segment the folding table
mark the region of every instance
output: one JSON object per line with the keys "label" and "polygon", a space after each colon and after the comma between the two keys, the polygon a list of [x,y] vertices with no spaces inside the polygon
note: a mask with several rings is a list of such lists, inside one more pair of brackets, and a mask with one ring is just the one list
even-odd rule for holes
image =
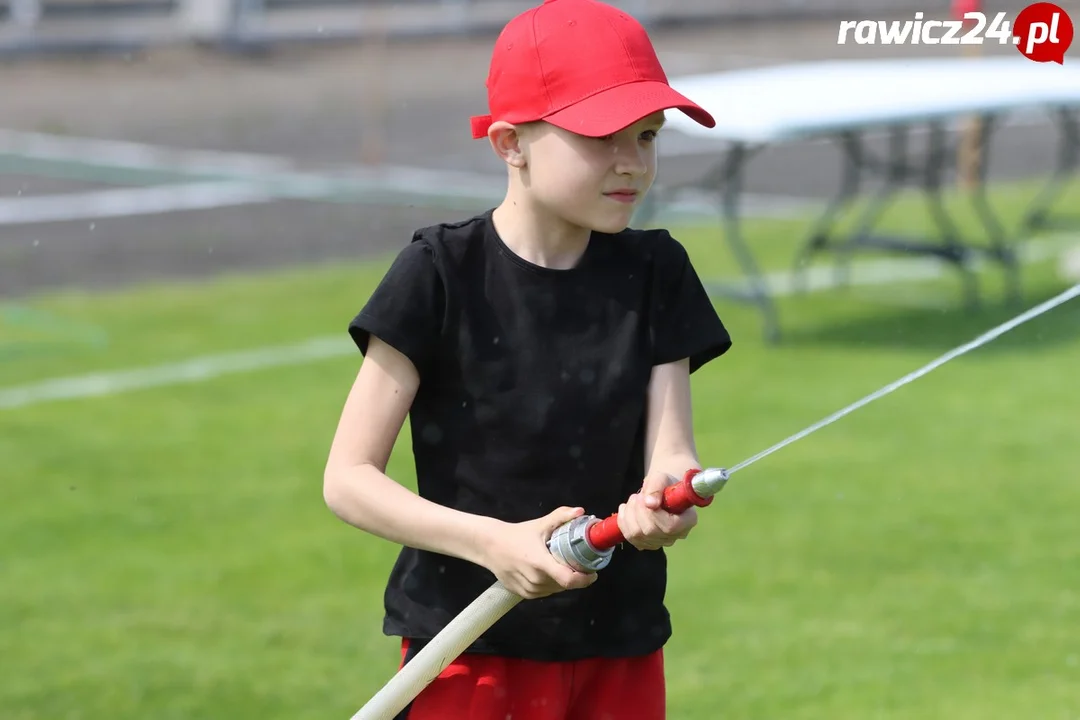
{"label": "folding table", "polygon": [[[766,340],[779,340],[780,328],[775,304],[740,227],[738,208],[747,161],[760,149],[780,143],[813,138],[830,138],[840,146],[845,160],[838,190],[812,228],[795,261],[796,270],[804,268],[813,254],[827,250],[837,253],[842,278],[854,250],[869,249],[936,257],[960,270],[966,299],[975,304],[978,294],[972,261],[981,256],[998,264],[1006,271],[1010,295],[1019,296],[1019,268],[1015,248],[991,208],[985,193],[986,162],[992,130],[1004,115],[1017,110],[1049,111],[1056,119],[1061,131],[1059,152],[1052,176],[1026,213],[1021,229],[1027,231],[1051,224],[1050,210],[1080,164],[1080,71],[1071,64],[1037,63],[1017,57],[918,59],[812,62],[672,78],[671,85],[709,110],[717,120],[716,128],[704,128],[678,112],[668,113],[668,127],[702,142],[701,154],[716,146],[721,157],[704,176],[677,187],[658,188],[659,196],[688,185],[719,194],[721,220],[726,238],[746,278],[748,286],[710,289],[756,304],[762,312]],[[942,200],[943,176],[951,151],[947,128],[957,119],[974,115],[982,119],[980,176],[972,191],[972,203],[989,241],[979,246],[964,241]],[[887,204],[905,182],[915,181],[927,198],[937,237],[923,238],[884,235],[873,231]],[[880,175],[884,180],[846,239],[836,236],[837,215],[857,196],[864,174]],[[913,159],[908,136],[918,124],[928,126],[928,149],[923,158]],[[888,131],[888,152],[886,158],[873,157],[864,146],[866,133]],[[643,210],[647,219],[656,209],[655,202]]]}

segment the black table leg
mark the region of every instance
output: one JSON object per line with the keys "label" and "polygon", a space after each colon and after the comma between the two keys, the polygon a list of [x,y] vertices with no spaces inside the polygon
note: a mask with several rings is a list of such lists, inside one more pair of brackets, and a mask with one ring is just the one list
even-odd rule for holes
{"label": "black table leg", "polygon": [[942,178],[944,166],[950,149],[945,137],[945,130],[941,122],[934,122],[929,125],[930,137],[923,186],[931,217],[943,242],[937,254],[945,260],[955,265],[961,273],[965,299],[969,307],[974,308],[979,305],[978,281],[972,267],[973,253],[963,242],[959,230],[946,209],[942,195]]}
{"label": "black table leg", "polygon": [[796,255],[793,270],[793,283],[798,293],[807,290],[805,280],[805,269],[814,255],[830,247],[833,229],[839,216],[858,194],[863,166],[862,147],[857,133],[848,131],[840,134],[837,138],[842,154],[843,164],[840,184],[836,194],[830,200],[823,213],[818,217]]}
{"label": "black table leg", "polygon": [[1051,178],[1031,204],[1022,224],[1022,229],[1026,231],[1041,230],[1060,223],[1052,222],[1049,212],[1080,168],[1080,108],[1063,107],[1056,110],[1061,134],[1056,166]]}
{"label": "black table leg", "polygon": [[763,336],[766,343],[774,344],[780,340],[780,325],[777,310],[766,281],[754,256],[745,241],[740,220],[738,203],[743,187],[745,165],[755,149],[743,143],[734,143],[727,151],[721,163],[707,177],[708,187],[715,187],[719,192],[720,217],[722,233],[740,268],[745,282],[740,285],[706,281],[706,286],[711,294],[753,304],[759,309],[763,319]]}
{"label": "black table leg", "polygon": [[745,167],[749,159],[759,147],[734,142],[725,152],[721,161],[696,181],[670,185],[652,191],[655,195],[644,204],[635,218],[635,225],[643,226],[656,216],[660,204],[667,201],[673,193],[685,185],[718,192],[721,231],[742,272],[744,284],[732,284],[703,280],[707,290],[714,296],[721,296],[755,305],[763,316],[763,337],[767,343],[774,344],[780,340],[780,327],[778,313],[764,277],[753,254],[745,241],[739,213],[739,199],[742,193]]}
{"label": "black table leg", "polygon": [[1021,292],[1020,265],[1015,247],[1009,243],[1004,225],[992,210],[986,195],[986,180],[989,164],[991,139],[998,123],[994,115],[984,115],[981,121],[982,131],[979,139],[980,145],[979,154],[982,159],[979,166],[976,182],[971,192],[972,204],[987,234],[989,245],[986,251],[991,258],[1003,266],[1006,276],[1006,292],[1008,301],[1019,304],[1022,300]]}

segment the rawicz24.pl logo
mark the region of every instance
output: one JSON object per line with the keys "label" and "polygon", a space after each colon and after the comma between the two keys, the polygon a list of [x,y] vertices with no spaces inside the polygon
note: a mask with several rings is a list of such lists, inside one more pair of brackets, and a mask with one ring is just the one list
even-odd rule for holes
{"label": "rawicz24.pl logo", "polygon": [[998,12],[990,21],[981,11],[964,12],[963,20],[926,20],[922,12],[916,12],[913,20],[872,20],[840,21],[838,44],[846,44],[850,41],[865,45],[889,44],[960,45],[980,45],[987,41],[996,41],[1000,44],[1013,44],[1021,54],[1034,61],[1063,63],[1065,53],[1073,40],[1074,28],[1067,11],[1052,3],[1041,2],[1026,6],[1011,23],[1005,12]]}

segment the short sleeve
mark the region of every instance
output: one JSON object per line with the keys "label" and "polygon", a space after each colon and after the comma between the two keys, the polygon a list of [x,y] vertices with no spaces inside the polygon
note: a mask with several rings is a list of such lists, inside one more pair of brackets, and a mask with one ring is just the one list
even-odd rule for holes
{"label": "short sleeve", "polygon": [[652,296],[653,364],[658,365],[689,358],[691,373],[728,351],[733,343],[730,336],[714,307],[684,247],[665,232],[654,257],[654,284]]}
{"label": "short sleeve", "polygon": [[366,354],[370,337],[374,335],[407,356],[418,369],[422,370],[434,355],[439,339],[443,322],[445,295],[442,282],[436,266],[432,247],[421,241],[413,241],[399,253],[367,302],[348,326],[349,334],[361,352]]}

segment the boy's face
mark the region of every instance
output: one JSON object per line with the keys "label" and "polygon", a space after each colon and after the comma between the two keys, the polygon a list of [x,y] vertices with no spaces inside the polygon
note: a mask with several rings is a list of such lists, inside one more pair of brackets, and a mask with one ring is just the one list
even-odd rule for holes
{"label": "boy's face", "polygon": [[524,166],[522,175],[528,195],[546,210],[568,223],[600,232],[615,233],[627,228],[635,209],[643,200],[654,180],[657,164],[655,138],[664,122],[664,112],[657,112],[612,135],[598,138],[582,136],[543,122],[533,123],[523,129],[520,137]]}

